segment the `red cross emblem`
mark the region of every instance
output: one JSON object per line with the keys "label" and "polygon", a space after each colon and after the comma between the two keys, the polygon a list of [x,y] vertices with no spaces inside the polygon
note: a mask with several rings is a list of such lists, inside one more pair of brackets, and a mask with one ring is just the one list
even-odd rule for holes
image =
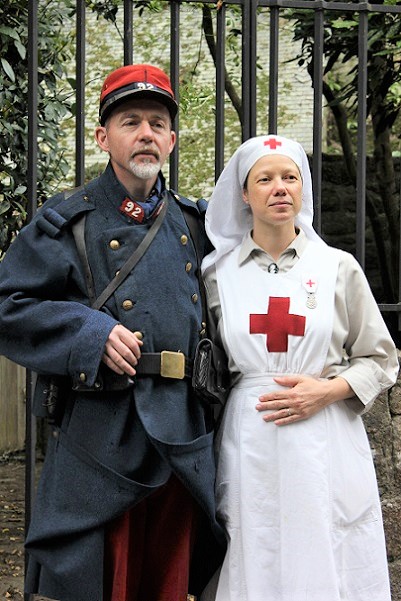
{"label": "red cross emblem", "polygon": [[275,150],[277,147],[282,145],[282,143],[274,138],[270,138],[264,142],[264,145],[270,147],[270,149]]}
{"label": "red cross emblem", "polygon": [[288,335],[299,336],[304,336],[305,332],[305,316],[289,314],[290,297],[269,297],[269,301],[267,314],[250,314],[250,334],[256,334],[261,333],[267,335],[266,344],[268,352],[287,352],[288,348]]}

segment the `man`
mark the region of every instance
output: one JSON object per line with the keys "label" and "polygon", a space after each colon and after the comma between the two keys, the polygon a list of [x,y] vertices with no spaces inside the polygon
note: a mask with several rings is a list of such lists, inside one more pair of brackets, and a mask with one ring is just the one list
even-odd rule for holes
{"label": "man", "polygon": [[[97,143],[110,157],[105,173],[68,196],[59,194],[49,200],[11,246],[0,268],[0,353],[40,374],[34,400],[36,414],[43,414],[44,405],[52,409],[53,424],[26,544],[29,555],[26,591],[65,601],[186,601],[188,593],[198,594],[214,566],[212,558],[218,543],[208,546],[205,555],[196,561],[200,533],[203,537],[201,549],[222,535],[215,520],[214,493],[213,429],[208,413],[191,391],[190,368],[195,348],[204,331],[197,265],[199,261],[186,219],[196,218],[203,255],[206,243],[198,205],[166,189],[161,169],[177,140],[171,125],[178,109],[168,76],[153,65],[135,65],[119,68],[106,78],[100,95],[99,124],[95,133]],[[96,305],[95,301],[151,230],[155,235],[125,278]],[[191,556],[195,573],[190,573]]]}

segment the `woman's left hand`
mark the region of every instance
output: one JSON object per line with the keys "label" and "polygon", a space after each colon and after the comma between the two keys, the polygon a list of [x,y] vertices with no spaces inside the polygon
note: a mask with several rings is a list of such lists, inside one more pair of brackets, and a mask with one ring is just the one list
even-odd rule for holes
{"label": "woman's left hand", "polygon": [[309,418],[331,403],[353,396],[353,392],[347,381],[340,377],[329,379],[317,379],[309,376],[296,375],[273,378],[275,382],[285,388],[260,396],[256,409],[261,412],[269,411],[269,414],[262,415],[265,422],[274,422],[278,425],[285,425]]}

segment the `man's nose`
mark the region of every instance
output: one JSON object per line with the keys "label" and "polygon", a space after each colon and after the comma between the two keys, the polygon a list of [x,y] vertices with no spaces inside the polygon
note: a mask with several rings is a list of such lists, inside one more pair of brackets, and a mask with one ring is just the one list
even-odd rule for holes
{"label": "man's nose", "polygon": [[145,121],[141,121],[139,131],[139,135],[141,139],[152,140],[154,135],[153,129],[152,128],[149,122],[144,120]]}

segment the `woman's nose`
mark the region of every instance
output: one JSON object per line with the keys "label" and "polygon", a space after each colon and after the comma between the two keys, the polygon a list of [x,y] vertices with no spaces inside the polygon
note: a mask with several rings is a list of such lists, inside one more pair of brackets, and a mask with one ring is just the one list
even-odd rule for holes
{"label": "woman's nose", "polygon": [[279,178],[274,182],[275,184],[274,190],[273,194],[276,196],[285,195],[286,193],[286,187],[284,181],[280,178]]}

